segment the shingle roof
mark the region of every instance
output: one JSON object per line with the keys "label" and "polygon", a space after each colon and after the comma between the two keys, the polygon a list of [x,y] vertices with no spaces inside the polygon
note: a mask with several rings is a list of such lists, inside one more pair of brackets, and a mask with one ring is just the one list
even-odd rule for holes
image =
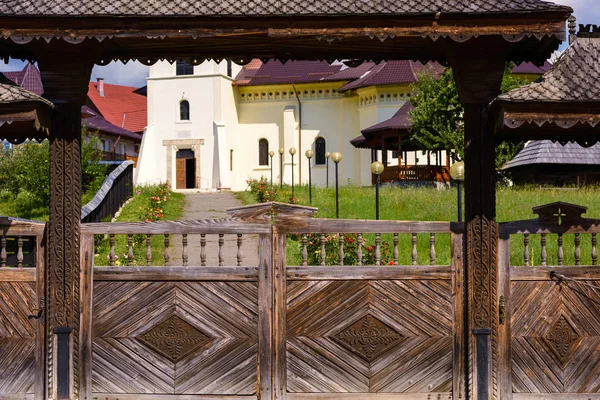
{"label": "shingle roof", "polygon": [[45,99],[19,86],[15,83],[7,78],[0,72],[0,104],[14,103],[32,101],[42,103],[52,107],[52,103]]}
{"label": "shingle roof", "polygon": [[251,15],[264,16],[297,15],[404,14],[467,13],[477,14],[488,13],[545,11],[564,11],[571,12],[570,8],[539,0],[418,0],[290,0],[286,1],[276,0],[208,0],[204,1],[186,0],[177,1],[167,0],[87,0],[79,1],[49,0],[5,0],[0,3],[0,15],[31,16],[99,16],[103,15],[116,16],[204,16]]}
{"label": "shingle roof", "polygon": [[429,63],[424,65],[419,62],[415,62],[407,60],[395,60],[393,61],[383,62],[378,65],[373,66],[370,70],[364,73],[360,78],[341,87],[338,91],[342,92],[365,87],[381,85],[402,84],[409,84],[417,81],[417,74],[425,68],[429,68],[435,75],[443,72],[444,67],[437,63]]}
{"label": "shingle roof", "polygon": [[147,97],[135,92],[138,88],[104,83],[104,96],[101,96],[97,89],[98,82],[90,82],[88,90],[88,98],[104,118],[112,124],[125,129],[132,132],[142,132],[147,125]]}
{"label": "shingle roof", "polygon": [[387,130],[392,129],[409,129],[412,125],[409,114],[414,108],[410,102],[406,102],[392,117],[388,119],[361,131],[361,133],[366,134]]}
{"label": "shingle roof", "polygon": [[600,38],[583,38],[579,37],[560,57],[554,64],[552,68],[537,81],[511,91],[498,97],[502,101],[562,102],[583,101],[600,101],[600,86],[598,82],[600,78]]}
{"label": "shingle roof", "polygon": [[3,73],[9,79],[18,85],[29,91],[38,95],[42,95],[44,92],[40,71],[38,69],[35,65],[31,63],[27,63],[24,68],[20,71],[8,71]]}
{"label": "shingle roof", "polygon": [[539,141],[531,141],[510,161],[505,164],[501,169],[505,170],[521,166],[537,164],[555,164],[596,165],[600,165],[600,142],[590,147],[583,147],[575,143],[568,143],[563,146],[559,143],[548,140],[541,140]]}

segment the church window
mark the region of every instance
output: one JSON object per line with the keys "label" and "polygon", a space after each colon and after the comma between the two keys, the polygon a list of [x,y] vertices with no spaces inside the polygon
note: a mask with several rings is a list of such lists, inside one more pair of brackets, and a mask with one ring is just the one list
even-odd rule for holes
{"label": "church window", "polygon": [[326,164],[325,151],[326,153],[326,142],[324,138],[320,137],[318,137],[315,142],[315,164],[318,165],[322,165]]}
{"label": "church window", "polygon": [[190,119],[190,106],[188,100],[184,100],[180,102],[180,120],[183,121],[189,121]]}
{"label": "church window", "polygon": [[268,140],[263,138],[259,140],[259,166],[268,166],[269,164],[268,157],[269,159],[269,147]]}
{"label": "church window", "polygon": [[177,60],[176,63],[176,74],[177,76],[186,75],[193,75],[193,65],[184,60]]}

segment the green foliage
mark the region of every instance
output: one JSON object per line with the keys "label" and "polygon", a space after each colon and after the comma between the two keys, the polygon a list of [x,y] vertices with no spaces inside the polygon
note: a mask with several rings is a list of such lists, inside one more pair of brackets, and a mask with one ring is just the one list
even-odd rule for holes
{"label": "green foliage", "polygon": [[[413,125],[410,142],[429,150],[455,150],[457,159],[464,159],[464,110],[460,102],[457,88],[451,69],[447,69],[439,78],[434,77],[429,71],[425,70],[420,74],[418,82],[411,87],[415,93],[411,98],[411,102],[415,108],[411,113],[411,117]],[[496,148],[496,166],[499,167],[514,157],[521,147],[523,143],[516,143],[502,142]],[[503,93],[526,84],[525,80],[511,74],[512,66],[508,66],[504,74],[501,86],[501,92]]]}
{"label": "green foliage", "polygon": [[[277,188],[269,183],[266,177],[263,176],[259,179],[255,179],[251,178],[246,181],[249,189],[251,193],[253,193],[258,203],[273,201],[276,201],[277,195]],[[292,199],[290,196],[290,200]]]}

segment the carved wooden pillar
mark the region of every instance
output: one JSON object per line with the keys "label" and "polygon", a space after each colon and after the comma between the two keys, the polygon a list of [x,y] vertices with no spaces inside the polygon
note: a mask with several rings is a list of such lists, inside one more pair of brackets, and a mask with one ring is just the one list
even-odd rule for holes
{"label": "carved wooden pillar", "polygon": [[465,110],[465,199],[466,245],[465,250],[467,299],[466,328],[469,349],[467,364],[468,398],[482,400],[497,398],[498,354],[497,331],[498,331],[497,288],[498,281],[496,251],[498,232],[496,220],[495,199],[495,145],[491,118],[488,118],[488,104],[499,94],[507,53],[499,41],[484,43],[482,39],[471,42],[469,48],[461,47],[460,57],[454,57],[457,52],[450,51],[448,55],[452,66],[460,97]]}
{"label": "carved wooden pillar", "polygon": [[80,363],[79,332],[80,304],[80,223],[81,201],[81,107],[85,102],[93,62],[89,61],[89,48],[84,45],[75,45],[62,42],[53,44],[54,51],[46,50],[38,60],[46,97],[56,104],[50,134],[50,216],[48,235],[47,276],[47,323],[48,397],[62,399],[66,398],[79,399],[80,385],[79,379]]}

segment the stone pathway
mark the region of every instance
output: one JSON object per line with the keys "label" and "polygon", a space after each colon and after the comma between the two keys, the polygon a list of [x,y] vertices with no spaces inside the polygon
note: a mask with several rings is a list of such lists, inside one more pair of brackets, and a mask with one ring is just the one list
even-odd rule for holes
{"label": "stone pathway", "polygon": [[[220,193],[185,193],[186,203],[181,220],[220,219],[228,217],[226,209],[241,206],[241,202],[230,192],[222,192]],[[258,235],[243,235],[242,240],[242,266],[258,266]],[[225,266],[236,266],[238,249],[236,235],[224,235],[223,257]],[[200,266],[200,235],[188,235],[188,244],[187,248],[188,260],[188,266]],[[218,266],[218,235],[206,235],[207,266]],[[170,266],[182,265],[182,235],[172,235],[170,245]]]}

